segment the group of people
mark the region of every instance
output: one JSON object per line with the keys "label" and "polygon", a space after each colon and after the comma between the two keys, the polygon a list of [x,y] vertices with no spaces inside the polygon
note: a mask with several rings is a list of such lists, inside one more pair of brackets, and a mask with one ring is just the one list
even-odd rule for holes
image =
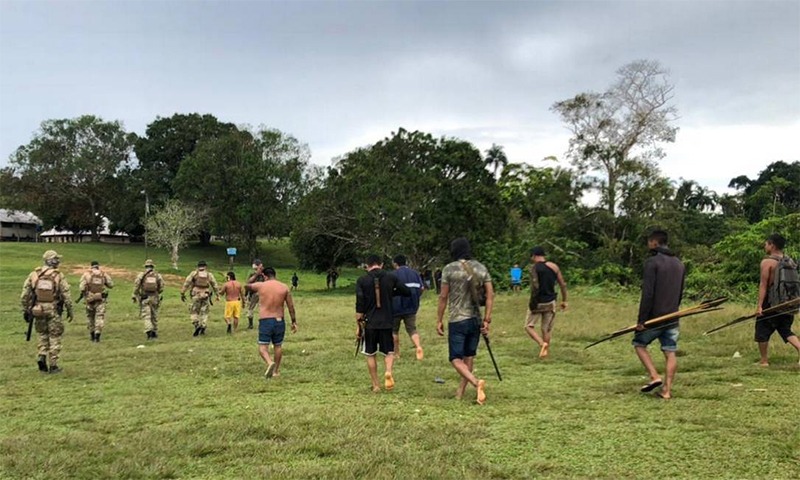
{"label": "group of people", "polygon": [[[366,273],[356,281],[356,305],[357,339],[360,352],[365,355],[373,392],[381,391],[376,354],[384,355],[383,389],[391,390],[395,387],[393,365],[400,352],[400,330],[403,325],[414,346],[416,360],[423,360],[424,352],[416,324],[420,300],[427,286],[419,274],[408,266],[405,255],[394,256],[392,271],[384,270],[382,257],[370,254],[366,263]],[[243,286],[232,272],[228,272],[225,283],[219,286],[204,260],[186,278],[180,290],[181,300],[185,302],[187,292],[192,300],[189,310],[195,336],[205,335],[211,299],[226,295],[225,318],[228,334],[236,330],[245,304],[248,311],[248,328],[253,328],[253,315],[258,307],[258,351],[265,364],[267,378],[280,375],[283,342],[286,330],[285,309],[290,313],[292,333],[297,331],[297,318],[291,291],[297,288],[297,275],[293,275],[291,288],[277,280],[275,270],[256,259],[252,265],[253,271]],[[447,312],[448,360],[461,378],[455,396],[460,399],[471,384],[476,390],[477,404],[486,403],[486,380],[474,376],[474,361],[481,335],[488,336],[491,329],[494,295],[492,279],[485,265],[473,258],[467,238],[458,238],[450,244],[451,261],[441,271],[436,318],[436,332],[445,336],[444,319]],[[685,267],[668,246],[668,233],[657,229],[648,236],[649,259],[645,260],[637,326],[632,342],[636,354],[651,380],[639,390],[646,393],[661,389],[655,394],[664,399],[670,399],[677,366],[678,321],[654,328],[644,325],[647,321],[679,310],[684,291]],[[69,284],[58,268],[62,257],[49,249],[43,256],[43,266],[37,268],[25,279],[21,299],[27,320],[33,321],[39,336],[37,364],[42,372],[59,373],[58,362],[64,328],[62,317],[73,320],[73,307]],[[525,331],[538,346],[540,359],[549,357],[557,303],[562,311],[568,308],[566,283],[558,265],[547,260],[542,246],[531,249],[530,283],[531,293],[524,325]],[[797,269],[796,262],[784,255],[785,239],[776,233],[765,239],[764,248],[767,255],[761,263],[755,338],[761,357],[758,365],[768,366],[768,342],[775,331],[800,354],[800,341],[791,329],[795,311],[763,317],[762,311],[778,304],[774,293],[782,268]],[[95,260],[81,278],[79,301],[84,298],[91,341],[99,343],[104,324],[108,290],[114,286],[111,278]],[[163,299],[164,279],[156,272],[154,262],[148,259],[134,281],[132,301],[139,304],[147,340],[158,339],[158,308]],[[647,349],[654,340],[659,340],[666,364],[664,377],[660,375]],[[541,336],[535,330],[540,323]]]}

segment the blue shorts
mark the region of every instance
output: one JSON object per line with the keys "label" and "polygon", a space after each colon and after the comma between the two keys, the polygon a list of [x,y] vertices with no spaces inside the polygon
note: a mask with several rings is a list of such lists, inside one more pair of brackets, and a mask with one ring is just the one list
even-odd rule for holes
{"label": "blue shorts", "polygon": [[269,318],[264,318],[259,320],[259,331],[258,344],[263,345],[268,345],[271,343],[276,346],[280,346],[282,344],[285,334],[286,325],[283,319]]}
{"label": "blue shorts", "polygon": [[679,335],[679,328],[677,325],[669,328],[660,328],[647,330],[640,332],[636,332],[632,341],[632,345],[635,347],[646,347],[656,339],[658,339],[660,343],[662,352],[675,352],[677,349],[677,342]]}
{"label": "blue shorts", "polygon": [[480,327],[481,323],[478,318],[472,318],[456,322],[449,322],[448,327],[449,359],[451,362],[455,359],[462,359],[476,356],[478,346],[480,338]]}

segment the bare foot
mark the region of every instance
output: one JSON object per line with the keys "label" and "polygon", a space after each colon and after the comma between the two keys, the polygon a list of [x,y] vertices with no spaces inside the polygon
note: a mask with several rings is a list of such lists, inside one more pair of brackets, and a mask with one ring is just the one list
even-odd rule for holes
{"label": "bare foot", "polygon": [[540,358],[547,358],[549,355],[549,343],[543,343],[540,350],[539,357]]}
{"label": "bare foot", "polygon": [[380,393],[381,391],[381,389],[379,385],[373,385],[371,390],[372,390],[373,393]]}
{"label": "bare foot", "polygon": [[477,391],[477,403],[480,405],[484,405],[486,401],[485,386],[485,380],[478,380]]}
{"label": "bare foot", "polygon": [[459,385],[459,386],[456,391],[455,396],[456,400],[461,400],[465,392],[466,386],[467,385]]}
{"label": "bare foot", "polygon": [[385,379],[384,384],[386,390],[389,391],[393,389],[395,384],[392,373],[390,372],[386,372],[384,376]]}
{"label": "bare foot", "polygon": [[663,392],[657,392],[656,391],[655,396],[664,400],[669,400],[672,398],[671,393],[661,391]]}
{"label": "bare foot", "polygon": [[280,373],[277,371],[276,370],[273,374],[273,378],[280,377]]}
{"label": "bare foot", "polygon": [[420,346],[416,348],[416,358],[417,360],[421,360],[424,358],[424,354],[423,350],[421,346]]}
{"label": "bare foot", "polygon": [[265,373],[265,378],[269,379],[269,378],[273,377],[275,368],[275,363],[268,363],[268,367]]}
{"label": "bare foot", "polygon": [[756,365],[760,367],[769,367],[769,363],[764,361],[758,361],[760,362],[756,362],[755,366]]}

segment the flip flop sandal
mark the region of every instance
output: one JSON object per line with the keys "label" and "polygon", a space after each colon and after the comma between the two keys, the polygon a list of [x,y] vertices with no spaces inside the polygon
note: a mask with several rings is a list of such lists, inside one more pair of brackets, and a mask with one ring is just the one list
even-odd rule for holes
{"label": "flip flop sandal", "polygon": [[645,393],[647,393],[659,387],[663,384],[663,380],[657,380],[652,382],[651,382],[646,385],[642,387],[641,386],[640,392]]}

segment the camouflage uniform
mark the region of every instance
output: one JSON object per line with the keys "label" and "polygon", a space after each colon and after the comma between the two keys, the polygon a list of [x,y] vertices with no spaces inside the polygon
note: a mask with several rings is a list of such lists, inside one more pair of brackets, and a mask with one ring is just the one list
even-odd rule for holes
{"label": "camouflage uniform", "polygon": [[108,274],[100,270],[98,262],[92,262],[92,267],[90,271],[84,273],[80,280],[79,289],[84,298],[87,320],[87,327],[90,333],[91,340],[95,342],[99,342],[101,333],[104,326],[107,300],[107,294],[106,289],[113,288],[113,282]]}
{"label": "camouflage uniform", "polygon": [[[192,302],[189,309],[191,322],[195,328],[194,335],[205,334],[205,330],[207,326],[210,298],[213,293],[219,301],[218,287],[217,283],[212,273],[207,270],[205,262],[202,261],[198,263],[198,268],[190,273],[186,278],[181,290],[181,297],[184,301],[186,292],[189,291]],[[205,287],[200,284],[200,280],[204,275],[207,278]]]}
{"label": "camouflage uniform", "polygon": [[[258,293],[252,291],[248,291],[247,296],[247,307],[248,329],[252,329],[253,325],[254,311],[258,310],[259,300]],[[259,274],[254,271],[248,279],[247,283],[249,283],[266,280],[263,274]],[[255,260],[253,265],[261,265],[261,260]]]}
{"label": "camouflage uniform", "polygon": [[[34,325],[38,335],[38,357],[37,361],[40,371],[48,372],[48,358],[49,360],[49,373],[59,373],[58,361],[62,347],[61,341],[64,330],[62,314],[65,310],[69,323],[73,318],[73,310],[69,284],[63,274],[58,269],[61,257],[54,250],[48,250],[43,254],[44,266],[36,268],[25,280],[20,299],[22,307],[26,312],[31,312],[34,316]],[[44,289],[48,289],[53,301],[45,301]]]}
{"label": "camouflage uniform", "polygon": [[134,281],[134,286],[132,298],[135,303],[138,302],[140,306],[140,316],[144,323],[144,328],[148,340],[157,338],[158,322],[158,311],[160,302],[164,287],[164,281],[161,275],[154,271],[154,264],[152,260],[148,259],[145,263],[146,270],[138,274]]}

